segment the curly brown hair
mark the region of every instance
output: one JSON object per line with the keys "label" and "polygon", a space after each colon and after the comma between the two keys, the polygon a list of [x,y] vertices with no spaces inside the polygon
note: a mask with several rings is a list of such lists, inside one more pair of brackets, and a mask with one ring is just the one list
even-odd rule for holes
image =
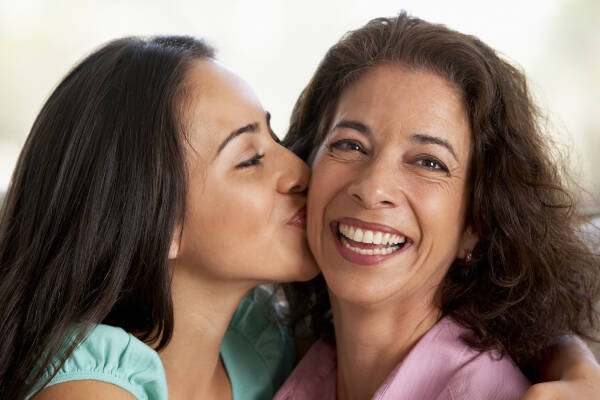
{"label": "curly brown hair", "polygon": [[[548,135],[544,133],[542,114],[532,101],[524,74],[477,38],[401,13],[398,17],[374,19],[359,29],[348,33],[328,51],[311,80],[300,96],[293,111],[290,129],[283,143],[309,163],[325,136],[338,100],[344,89],[374,66],[384,63],[397,63],[413,69],[424,69],[438,74],[451,82],[461,91],[472,134],[471,195],[467,219],[480,239],[470,262],[456,260],[441,283],[436,296],[442,311],[473,331],[474,335],[464,340],[477,349],[494,349],[510,354],[521,367],[538,358],[543,350],[564,334],[574,333],[590,339],[597,322],[594,300],[600,291],[600,256],[586,247],[578,233],[574,199],[567,190],[561,162]],[[330,309],[324,278],[320,276],[307,283],[294,283],[285,288],[293,318],[297,321],[310,321],[311,332],[317,336],[331,335]]]}

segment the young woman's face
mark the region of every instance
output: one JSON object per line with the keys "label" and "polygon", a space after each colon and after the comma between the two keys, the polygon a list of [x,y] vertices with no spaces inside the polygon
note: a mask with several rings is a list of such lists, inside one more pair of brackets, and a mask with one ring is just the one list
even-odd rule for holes
{"label": "young woman's face", "polygon": [[470,153],[470,129],[459,92],[444,79],[433,73],[411,70],[395,65],[382,65],[372,69],[342,93],[326,137],[315,158],[308,202],[308,233],[310,245],[331,291],[337,296],[355,302],[372,304],[392,299],[406,300],[410,295],[423,300],[429,299],[450,265],[458,257],[464,256],[464,250],[474,245],[474,238],[464,226],[467,194],[467,175]]}
{"label": "young woman's face", "polygon": [[250,87],[239,77],[216,62],[208,60],[196,61],[186,76],[183,106],[184,123],[189,141],[186,151],[189,183],[183,232],[180,242],[176,231],[169,258],[175,258],[176,268],[188,268],[194,273],[209,279],[223,279],[255,282],[306,280],[313,277],[318,271],[307,245],[305,229],[305,192],[309,179],[309,169],[299,158],[279,144],[269,125],[269,118]]}

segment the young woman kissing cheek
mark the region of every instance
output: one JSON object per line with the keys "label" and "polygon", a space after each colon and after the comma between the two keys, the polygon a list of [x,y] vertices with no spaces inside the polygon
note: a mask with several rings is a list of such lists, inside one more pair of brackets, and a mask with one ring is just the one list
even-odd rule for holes
{"label": "young woman kissing cheek", "polygon": [[[273,335],[271,326],[262,326],[260,308],[242,303],[243,317],[233,315],[246,293],[255,286],[263,283],[310,279],[318,272],[308,247],[305,228],[306,190],[309,178],[309,166],[280,144],[269,126],[269,117],[246,82],[214,60],[199,60],[188,72],[185,90],[189,97],[183,111],[185,130],[188,134],[186,157],[188,180],[185,217],[180,227],[176,227],[169,254],[169,266],[173,272],[171,283],[175,321],[173,337],[168,347],[159,353],[165,368],[170,398],[237,398],[242,393],[260,393],[268,385],[276,385],[277,370],[265,361],[263,352],[276,351],[281,353],[283,366],[286,347],[275,341],[269,349],[256,342],[254,334]],[[261,368],[265,373],[251,382],[244,381],[240,371]],[[213,370],[216,383],[212,391],[198,378]],[[228,328],[234,324],[236,339],[231,339]],[[258,322],[249,324],[246,319],[256,318]],[[189,350],[195,342],[197,351]],[[198,361],[198,354],[203,354],[202,362]],[[236,343],[249,343],[240,348]]]}
{"label": "young woman kissing cheek", "polygon": [[346,330],[335,321],[340,307],[352,307],[357,318],[361,310],[367,310],[370,320],[377,310],[422,320],[420,331],[424,332],[435,323],[439,316],[434,303],[435,290],[452,262],[474,246],[477,240],[465,223],[468,193],[467,181],[470,152],[470,130],[459,92],[447,81],[435,74],[422,70],[410,70],[398,65],[382,65],[374,68],[344,90],[339,100],[324,141],[315,155],[308,201],[308,237],[310,246],[329,288],[337,334]]}
{"label": "young woman kissing cheek", "polygon": [[170,255],[179,270],[186,269],[192,275],[201,276],[203,282],[227,281],[244,283],[249,288],[261,282],[303,280],[314,276],[316,269],[305,239],[305,192],[309,178],[309,168],[295,155],[280,145],[269,124],[269,117],[247,83],[214,60],[198,61],[189,74],[187,91],[192,94],[187,107],[187,128],[190,137],[186,163],[188,168],[189,183],[186,215],[181,237],[175,237]]}

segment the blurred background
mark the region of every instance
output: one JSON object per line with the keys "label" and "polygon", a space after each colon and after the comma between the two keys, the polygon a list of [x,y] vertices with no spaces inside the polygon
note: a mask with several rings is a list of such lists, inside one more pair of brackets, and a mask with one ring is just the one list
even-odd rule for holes
{"label": "blurred background", "polygon": [[586,214],[600,213],[600,170],[594,162],[600,147],[600,0],[504,0],[500,2],[460,0],[450,2],[418,0],[392,1],[294,1],[262,0],[248,1],[222,0],[218,2],[179,0],[88,1],[84,0],[0,0],[0,192],[5,191],[21,147],[41,106],[53,88],[76,62],[106,41],[126,35],[186,34],[207,38],[218,50],[218,58],[249,81],[257,92],[265,108],[273,113],[273,127],[280,136],[285,135],[290,112],[297,96],[306,84],[326,50],[348,30],[359,27],[373,17],[395,15],[403,8],[414,15],[479,37],[526,70],[536,97],[549,116],[549,129],[569,156],[571,168],[578,184],[585,189],[580,192]]}

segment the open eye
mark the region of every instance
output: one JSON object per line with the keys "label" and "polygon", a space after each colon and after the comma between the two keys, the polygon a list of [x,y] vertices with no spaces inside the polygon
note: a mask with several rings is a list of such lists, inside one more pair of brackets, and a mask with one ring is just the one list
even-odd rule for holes
{"label": "open eye", "polygon": [[442,171],[448,173],[449,171],[447,167],[442,162],[437,159],[433,157],[424,157],[419,159],[416,163],[418,165],[427,169],[434,170]]}
{"label": "open eye", "polygon": [[258,153],[251,157],[251,158],[240,163],[236,165],[235,169],[240,169],[247,168],[253,166],[259,165],[261,163],[260,160],[264,157],[264,153],[262,154]]}
{"label": "open eye", "polygon": [[357,151],[366,155],[366,151],[360,143],[354,140],[348,139],[343,139],[334,142],[329,145],[329,150],[332,151],[335,149],[343,151],[349,151],[347,152]]}

